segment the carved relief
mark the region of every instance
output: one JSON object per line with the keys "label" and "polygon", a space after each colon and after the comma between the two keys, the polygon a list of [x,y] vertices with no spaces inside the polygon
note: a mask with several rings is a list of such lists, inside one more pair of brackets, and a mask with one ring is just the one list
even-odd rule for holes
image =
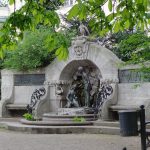
{"label": "carved relief", "polygon": [[96,100],[98,92],[99,87],[100,85],[99,86],[100,79],[99,81],[99,76],[96,71],[97,70],[92,70],[92,68],[79,66],[77,70],[73,76],[73,80],[70,86],[66,99],[67,99],[67,103],[66,107],[68,108],[75,107],[95,107],[96,105]]}
{"label": "carved relief", "polygon": [[68,80],[49,80],[51,81],[46,81],[45,80],[44,85],[49,85],[50,86],[62,84],[63,85],[68,85],[72,82]]}
{"label": "carved relief", "polygon": [[55,90],[55,94],[59,96],[63,94],[63,89],[61,84],[56,84]]}
{"label": "carved relief", "polygon": [[83,55],[83,50],[81,46],[76,46],[74,47],[74,51],[76,55],[76,56],[80,56]]}
{"label": "carved relief", "polygon": [[72,54],[73,56],[72,57],[76,59],[86,59],[87,57],[89,45],[89,42],[87,42],[87,38],[86,37],[82,37],[81,36],[77,37],[77,38],[73,40],[72,45]]}

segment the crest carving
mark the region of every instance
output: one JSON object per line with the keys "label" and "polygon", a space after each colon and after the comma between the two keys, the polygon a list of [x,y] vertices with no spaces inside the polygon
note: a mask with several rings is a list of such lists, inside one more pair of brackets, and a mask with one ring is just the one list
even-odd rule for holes
{"label": "crest carving", "polygon": [[80,36],[78,37],[77,38],[73,40],[72,45],[72,54],[74,59],[86,59],[87,57],[89,46],[89,42],[87,42],[87,37]]}

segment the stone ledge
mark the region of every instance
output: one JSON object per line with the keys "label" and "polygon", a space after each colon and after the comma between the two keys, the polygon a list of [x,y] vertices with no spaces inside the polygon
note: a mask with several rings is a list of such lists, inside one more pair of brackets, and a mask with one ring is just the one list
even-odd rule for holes
{"label": "stone ledge", "polygon": [[90,114],[76,115],[58,115],[54,113],[46,113],[42,115],[44,116],[43,117],[57,118],[68,118],[81,117],[88,117],[86,118],[90,117],[88,118],[93,117],[95,117],[93,116],[97,117],[97,114]]}
{"label": "stone ledge", "polygon": [[30,121],[23,119],[22,119],[19,121],[23,124],[29,125],[44,126],[82,126],[89,125],[93,125],[93,122],[88,121],[82,122],[76,122],[72,121],[68,122],[60,122],[62,121],[58,122],[52,121],[54,122],[46,121]]}
{"label": "stone ledge", "polygon": [[116,127],[112,127],[98,126],[45,126],[27,125],[16,122],[1,122],[0,125],[1,126],[3,125],[4,128],[8,130],[20,132],[24,132],[34,134],[84,134],[82,133],[89,134],[104,134],[115,135],[119,135],[120,133],[120,129]]}
{"label": "stone ledge", "polygon": [[8,104],[6,105],[7,109],[12,110],[26,110],[27,104]]}
{"label": "stone ledge", "polygon": [[109,107],[112,111],[116,111],[125,110],[136,110],[136,111],[140,110],[140,106],[136,106],[136,105],[133,106],[129,105],[131,106],[123,105],[113,105]]}

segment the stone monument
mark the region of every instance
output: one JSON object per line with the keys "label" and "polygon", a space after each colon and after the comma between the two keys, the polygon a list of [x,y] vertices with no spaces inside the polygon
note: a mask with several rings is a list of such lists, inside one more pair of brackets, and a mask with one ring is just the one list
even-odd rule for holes
{"label": "stone monument", "polygon": [[[29,74],[24,72],[23,73],[4,70],[2,72],[2,100],[0,106],[0,113],[2,117],[5,116],[5,117],[9,116],[14,109],[24,109],[30,102],[31,96],[35,89],[44,88],[46,92],[44,96],[37,102],[34,108],[34,116],[38,119],[42,118],[44,113],[53,112],[63,114],[64,111],[67,115],[67,111],[73,111],[77,110],[77,114],[78,113],[82,112],[82,114],[102,112],[102,118],[109,118],[109,105],[117,103],[117,96],[113,94],[113,93],[117,93],[116,88],[118,81],[118,65],[120,61],[112,52],[105,48],[104,48],[97,43],[88,39],[84,34],[73,39],[71,47],[69,49],[69,55],[67,60],[61,62],[56,59],[48,66],[39,71],[34,72]],[[9,95],[5,92],[8,88],[8,84],[5,82],[3,82],[6,78],[8,83],[9,80]],[[33,83],[33,76],[37,76],[37,80]],[[108,80],[109,82],[108,87],[103,85]],[[106,106],[105,104],[108,99],[110,101]],[[111,98],[107,98],[111,95],[111,91],[113,96]],[[112,85],[112,89],[108,88]],[[29,81],[32,80],[32,82]]]}
{"label": "stone monument", "polygon": [[101,111],[103,104],[107,99],[107,97],[111,95],[113,93],[113,89],[109,82],[102,82],[98,73],[91,68],[87,67],[89,66],[82,67],[84,66],[79,66],[74,74],[73,74],[72,78],[72,82],[67,93],[66,100],[67,98],[67,103],[65,106],[65,108],[59,108],[58,113],[60,115],[70,115],[75,114],[73,115],[82,114],[99,114],[100,117],[101,115]]}

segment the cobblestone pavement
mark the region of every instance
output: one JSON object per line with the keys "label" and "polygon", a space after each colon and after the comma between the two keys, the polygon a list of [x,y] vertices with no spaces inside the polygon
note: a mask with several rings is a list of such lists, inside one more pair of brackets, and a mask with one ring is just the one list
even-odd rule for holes
{"label": "cobblestone pavement", "polygon": [[124,148],[122,147],[127,147],[127,150],[139,150],[141,149],[140,144],[140,137],[122,137],[117,135],[113,135],[93,134],[30,134],[18,132],[14,132],[1,129],[0,130],[0,150],[121,150]]}

